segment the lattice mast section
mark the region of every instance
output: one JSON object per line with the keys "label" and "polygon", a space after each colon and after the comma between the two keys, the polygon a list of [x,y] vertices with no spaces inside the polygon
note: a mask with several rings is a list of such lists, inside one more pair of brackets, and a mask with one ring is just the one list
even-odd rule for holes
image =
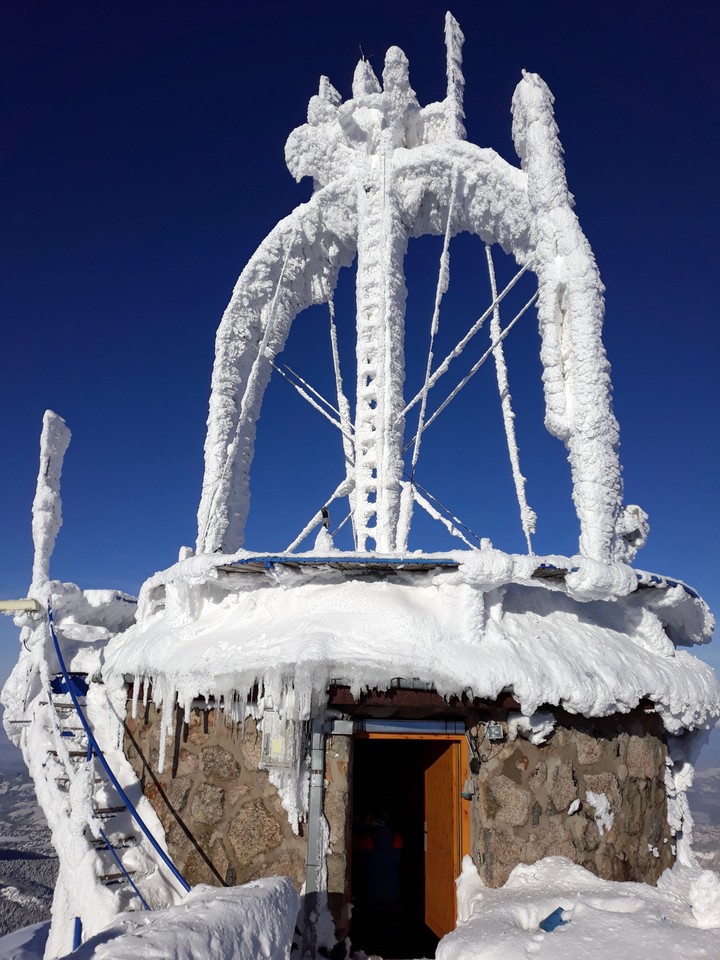
{"label": "lattice mast section", "polygon": [[[380,86],[367,61],[360,61],[356,71],[353,86],[353,98],[360,105],[367,105],[368,126],[367,135],[368,156],[364,178],[358,183],[357,198],[358,234],[356,313],[356,358],[357,364],[354,483],[355,500],[354,523],[357,549],[364,551],[371,546],[382,552],[394,551],[396,543],[400,485],[403,469],[402,448],[404,421],[397,413],[403,409],[405,289],[403,264],[407,247],[407,234],[401,222],[392,187],[394,138],[398,135],[385,110]],[[385,70],[385,86],[392,88],[391,68],[403,66],[397,62]]]}
{"label": "lattice mast section", "polygon": [[[326,500],[315,500],[315,513],[289,548],[294,550],[324,518],[324,509],[340,497],[349,497],[356,548],[389,552],[405,550],[413,503],[434,512],[415,475],[421,436],[489,357],[494,355],[515,487],[529,550],[535,517],[528,505],[518,459],[502,341],[526,311],[538,302],[547,429],[566,444],[572,471],[573,497],[580,524],[580,554],[607,564],[622,555],[622,495],[617,424],[612,412],[609,370],[602,343],[603,290],[592,252],[572,209],[549,90],[538,76],[524,73],[513,98],[513,137],[522,167],[512,166],[491,150],[464,141],[462,33],[450,14],[446,18],[447,92],[444,100],[421,107],[410,84],[407,58],[396,46],[388,49],[381,84],[364,59],[355,70],[352,99],[345,101],[325,77],[308,107],[308,122],[291,133],[286,146],[287,165],[296,179],[311,175],[315,187],[312,199],[281,221],[259,248],[240,278],[219,329],[205,451],[206,468],[199,514],[198,552],[233,551],[241,547],[249,503],[249,474],[260,407],[271,370],[282,372],[298,392],[341,431],[346,474]],[[423,389],[408,403],[403,403],[405,291],[403,263],[409,236],[438,235],[448,239],[463,230],[479,236],[487,245],[498,243],[515,257],[521,271],[433,372],[429,361]],[[356,403],[354,423],[342,387],[336,338],[332,349],[337,385],[337,408],[278,360],[294,317],[309,304],[331,302],[339,270],[358,256],[356,337]],[[427,396],[490,315],[491,347],[431,413]],[[538,292],[503,331],[496,305],[527,270],[538,277]],[[402,446],[407,414],[417,403],[419,418],[414,437]],[[403,455],[413,446],[411,473],[403,477]],[[439,294],[448,279],[440,275]]]}

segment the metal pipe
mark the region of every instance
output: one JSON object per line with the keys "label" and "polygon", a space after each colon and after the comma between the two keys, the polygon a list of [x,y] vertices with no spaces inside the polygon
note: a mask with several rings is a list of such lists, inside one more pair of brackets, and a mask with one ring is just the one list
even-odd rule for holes
{"label": "metal pipe", "polygon": [[98,757],[108,777],[143,833],[160,858],[185,891],[189,892],[191,888],[178,869],[153,835],[111,769],[99,745],[80,705],[63,658],[55,630],[51,604],[48,601],[48,619],[50,630],[61,671],[66,682],[71,699],[87,736],[89,745]]}
{"label": "metal pipe", "polygon": [[303,939],[303,960],[314,960],[316,953],[316,923],[322,884],[323,850],[321,850],[321,819],[323,815],[324,772],[325,764],[325,718],[316,714],[311,722],[311,763],[308,802],[308,826],[304,906]]}

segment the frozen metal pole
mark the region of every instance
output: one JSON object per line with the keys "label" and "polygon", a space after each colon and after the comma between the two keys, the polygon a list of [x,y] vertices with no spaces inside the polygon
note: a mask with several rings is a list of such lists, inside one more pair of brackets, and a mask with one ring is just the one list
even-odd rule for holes
{"label": "frozen metal pole", "polygon": [[321,819],[323,815],[324,774],[325,766],[325,721],[323,716],[313,711],[314,715],[311,724],[311,757],[308,808],[308,825],[305,890],[303,916],[303,945],[302,954],[303,960],[315,960],[316,952],[316,926],[325,884],[324,879]]}

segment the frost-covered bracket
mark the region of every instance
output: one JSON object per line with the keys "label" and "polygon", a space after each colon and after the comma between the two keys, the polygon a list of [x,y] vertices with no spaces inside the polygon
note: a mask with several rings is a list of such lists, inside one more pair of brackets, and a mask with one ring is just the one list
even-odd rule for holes
{"label": "frost-covered bracket", "polygon": [[[388,49],[381,81],[364,58],[356,66],[350,99],[345,101],[325,77],[309,103],[307,122],[292,132],[286,144],[286,162],[294,178],[313,177],[314,196],[277,224],[244,268],[218,330],[205,452],[205,474],[198,518],[198,552],[232,552],[241,547],[249,505],[249,473],[254,451],[256,425],[265,389],[296,315],[310,304],[331,304],[339,272],[357,257],[356,324],[357,365],[354,421],[336,361],[337,401],[321,410],[341,431],[347,474],[331,498],[349,496],[356,549],[399,553],[406,549],[414,492],[403,479],[403,453],[414,443],[413,466],[417,458],[427,394],[447,368],[452,355],[432,371],[430,361],[423,390],[408,403],[403,395],[405,289],[403,262],[409,238],[428,234],[445,236],[435,308],[447,283],[447,241],[464,230],[512,254],[521,269],[536,274],[547,429],[566,444],[572,473],[573,497],[580,523],[580,554],[605,563],[627,557],[621,515],[622,488],[618,452],[618,426],[612,411],[609,369],[601,339],[604,306],[603,289],[591,248],[580,227],[566,181],[551,92],[539,76],[525,72],[513,96],[513,137],[521,167],[465,140],[461,30],[451,14],[446,15],[447,91],[444,100],[421,107],[411,86],[407,58],[397,46]],[[527,539],[535,517],[523,501],[523,478],[513,459],[513,471]],[[406,444],[404,418],[415,404],[421,411],[417,434]],[[322,405],[304,387],[298,387],[319,410]],[[507,431],[512,424],[511,410],[502,410]],[[499,382],[502,362],[493,343]],[[512,460],[515,435],[507,434]]]}

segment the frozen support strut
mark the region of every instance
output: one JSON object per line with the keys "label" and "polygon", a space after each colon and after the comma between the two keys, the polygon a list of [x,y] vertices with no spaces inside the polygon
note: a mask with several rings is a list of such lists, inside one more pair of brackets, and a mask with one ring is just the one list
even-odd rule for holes
{"label": "frozen support strut", "polygon": [[513,96],[513,139],[526,176],[530,215],[531,265],[538,277],[539,295],[538,305],[547,429],[566,444],[572,473],[574,502],[581,527],[579,553],[601,562],[613,562],[617,547],[617,524],[622,501],[621,470],[618,457],[619,431],[612,409],[609,368],[601,338],[604,310],[603,287],[592,251],[572,208],[573,199],[567,187],[561,146],[553,110],[553,96],[544,81],[535,74],[525,73]]}
{"label": "frozen support strut", "polygon": [[322,829],[325,757],[325,722],[323,716],[314,714],[311,727],[311,762],[308,807],[308,825],[305,892],[303,915],[303,935],[302,960],[314,960],[316,953],[316,926],[320,910],[326,906],[324,899],[324,851],[322,847]]}

